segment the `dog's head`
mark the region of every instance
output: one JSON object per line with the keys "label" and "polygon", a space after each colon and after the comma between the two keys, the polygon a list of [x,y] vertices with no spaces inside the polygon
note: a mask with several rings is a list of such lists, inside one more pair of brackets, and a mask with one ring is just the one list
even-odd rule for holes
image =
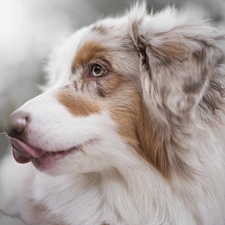
{"label": "dog's head", "polygon": [[[40,170],[54,174],[99,171],[112,167],[117,168],[135,164],[140,162],[147,163],[166,175],[173,170],[185,171],[188,166],[184,161],[187,147],[185,141],[191,135],[187,128],[200,112],[199,108],[208,114],[214,112],[210,99],[212,93],[210,84],[215,78],[224,55],[218,46],[222,38],[217,33],[208,23],[190,19],[186,13],[178,13],[175,9],[168,8],[157,14],[147,15],[145,6],[135,6],[126,16],[119,18],[109,18],[98,22],[77,32],[54,53],[48,67],[49,75],[49,89],[39,96],[27,102],[10,116],[8,128],[7,128],[15,159],[22,164],[31,161]],[[204,96],[206,92],[209,97]]]}

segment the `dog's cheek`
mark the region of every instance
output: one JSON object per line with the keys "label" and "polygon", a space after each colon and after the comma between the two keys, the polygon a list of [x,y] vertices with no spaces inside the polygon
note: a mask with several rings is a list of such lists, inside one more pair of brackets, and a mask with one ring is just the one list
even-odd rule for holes
{"label": "dog's cheek", "polygon": [[106,77],[102,78],[103,79],[96,80],[97,87],[96,88],[97,95],[100,97],[107,98],[108,96],[108,98],[112,97],[116,94],[120,95],[120,89],[125,83],[125,81],[123,77],[117,74],[111,73],[109,74],[107,74]]}

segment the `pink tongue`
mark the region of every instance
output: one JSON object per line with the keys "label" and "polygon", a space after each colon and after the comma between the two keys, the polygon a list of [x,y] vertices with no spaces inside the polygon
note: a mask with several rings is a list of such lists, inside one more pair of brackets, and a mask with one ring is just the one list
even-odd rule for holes
{"label": "pink tongue", "polygon": [[38,158],[42,156],[46,152],[36,149],[35,149],[29,146],[23,142],[15,138],[11,137],[9,137],[9,140],[13,149],[13,155],[15,159],[18,163],[26,163],[30,162],[33,158]]}

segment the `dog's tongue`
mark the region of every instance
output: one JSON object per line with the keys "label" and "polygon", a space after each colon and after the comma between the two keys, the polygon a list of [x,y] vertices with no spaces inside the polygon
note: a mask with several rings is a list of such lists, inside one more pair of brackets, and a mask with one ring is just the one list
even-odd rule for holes
{"label": "dog's tongue", "polygon": [[21,141],[15,138],[11,137],[9,137],[9,140],[11,144],[13,152],[13,155],[15,159],[18,163],[26,163],[30,162],[33,158],[38,158],[42,156],[45,152],[40,150],[36,149],[33,148]]}

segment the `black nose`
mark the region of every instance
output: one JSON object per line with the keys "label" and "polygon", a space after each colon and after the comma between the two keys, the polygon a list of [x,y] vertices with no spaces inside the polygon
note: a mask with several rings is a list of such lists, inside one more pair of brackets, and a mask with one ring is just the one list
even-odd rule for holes
{"label": "black nose", "polygon": [[11,114],[8,120],[8,122],[5,129],[8,135],[12,137],[19,138],[23,133],[27,125],[28,119],[29,119],[29,115],[27,113],[20,111],[15,111],[15,112]]}

